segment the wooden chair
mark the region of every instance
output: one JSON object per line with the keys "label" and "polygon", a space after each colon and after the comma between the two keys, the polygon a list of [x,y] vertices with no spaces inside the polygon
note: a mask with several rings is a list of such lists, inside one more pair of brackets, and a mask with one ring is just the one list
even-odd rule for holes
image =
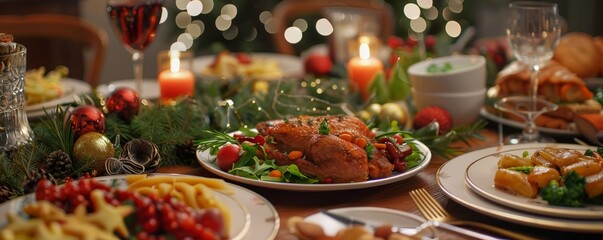
{"label": "wooden chair", "polygon": [[375,4],[376,1],[362,0],[283,0],[277,4],[273,10],[273,17],[272,21],[275,21],[277,31],[273,36],[273,41],[278,52],[285,54],[296,55],[295,50],[293,46],[287,42],[284,36],[284,32],[289,26],[291,20],[296,17],[312,14],[320,14],[323,9],[330,7],[348,7],[373,10],[378,12],[380,16],[381,30],[380,38],[384,40],[393,34],[395,21],[394,18],[394,14],[390,4],[381,1],[382,4]]}
{"label": "wooden chair", "polygon": [[[27,15],[0,15],[0,31],[14,35],[16,43],[23,43],[28,49],[28,68],[39,67],[30,65],[30,61],[54,59],[52,60],[61,59],[66,62],[55,62],[53,68],[57,65],[66,65],[70,70],[70,77],[72,71],[79,70],[83,76],[83,80],[87,81],[92,88],[96,88],[98,85],[108,43],[108,37],[106,31],[99,27],[85,21],[75,16],[55,14],[31,14]],[[31,43],[42,46],[33,51],[29,47],[25,42]],[[55,47],[59,42],[63,48]],[[52,70],[47,68],[51,66],[45,66],[47,71]],[[78,66],[70,66],[68,62]],[[79,67],[84,69],[71,69]]]}

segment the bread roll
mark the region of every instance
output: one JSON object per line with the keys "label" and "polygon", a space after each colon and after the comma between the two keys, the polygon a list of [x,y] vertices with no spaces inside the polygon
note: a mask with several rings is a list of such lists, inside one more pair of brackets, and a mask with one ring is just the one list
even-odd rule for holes
{"label": "bread roll", "polygon": [[600,54],[599,55],[601,60],[600,63],[600,75],[603,76],[603,36],[596,36],[598,37],[594,37],[595,45],[596,45],[598,49]]}
{"label": "bread roll", "polygon": [[599,51],[592,36],[579,32],[572,32],[565,35],[561,38],[552,58],[565,66],[571,71],[575,73],[578,77],[585,78],[597,76],[600,72],[601,58]]}

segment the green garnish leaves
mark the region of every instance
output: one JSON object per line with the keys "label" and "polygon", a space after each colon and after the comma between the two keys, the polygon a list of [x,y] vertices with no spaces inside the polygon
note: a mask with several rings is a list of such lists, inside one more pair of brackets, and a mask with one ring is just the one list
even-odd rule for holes
{"label": "green garnish leaves", "polygon": [[323,135],[327,135],[330,134],[330,129],[329,127],[327,118],[324,118],[322,122],[319,125],[319,134]]}
{"label": "green garnish leaves", "polygon": [[233,137],[226,133],[214,130],[203,130],[202,133],[204,138],[200,140],[194,142],[198,150],[203,151],[209,150],[211,155],[216,155],[220,147],[228,143],[238,144],[237,140]]}
{"label": "green garnish leaves", "polygon": [[449,62],[445,62],[440,66],[434,63],[430,64],[427,68],[427,72],[432,73],[444,73],[452,70],[453,68],[451,63]]}

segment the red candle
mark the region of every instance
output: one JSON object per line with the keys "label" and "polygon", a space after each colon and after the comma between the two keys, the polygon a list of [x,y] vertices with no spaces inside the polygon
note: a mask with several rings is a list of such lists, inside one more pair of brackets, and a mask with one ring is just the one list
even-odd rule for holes
{"label": "red candle", "polygon": [[160,96],[163,101],[171,100],[179,97],[186,96],[193,96],[194,88],[194,80],[195,78],[193,74],[190,70],[180,68],[180,63],[179,54],[176,52],[172,52],[170,56],[170,69],[163,70],[159,75],[158,79],[160,90]]}
{"label": "red candle", "polygon": [[369,90],[368,88],[370,83],[373,78],[378,72],[383,71],[383,65],[381,61],[376,58],[370,56],[370,50],[367,43],[361,43],[359,51],[359,57],[355,57],[349,60],[347,65],[348,73],[349,78],[352,82],[353,87],[356,87],[360,92],[363,99],[367,100],[369,96]]}

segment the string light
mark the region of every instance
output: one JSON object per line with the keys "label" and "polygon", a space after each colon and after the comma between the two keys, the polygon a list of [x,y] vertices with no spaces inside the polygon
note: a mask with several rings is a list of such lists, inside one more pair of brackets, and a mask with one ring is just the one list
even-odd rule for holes
{"label": "string light", "polygon": [[[441,14],[434,4],[435,0],[415,0],[416,3],[408,3],[404,5],[403,12],[404,17],[409,20],[409,26],[412,31],[418,34],[426,33],[431,23],[441,16],[446,21],[445,32],[451,37],[458,37],[462,31],[462,27],[457,21],[453,21],[455,14],[460,14],[464,8],[464,0],[449,0],[444,2],[448,4],[441,9]],[[175,0],[176,8],[181,11],[175,15],[175,24],[187,35],[179,35],[179,40],[182,44],[173,44],[172,47],[176,46],[180,47],[183,45],[188,49],[192,47],[195,39],[203,36],[206,27],[204,22],[200,20],[193,20],[192,18],[204,14],[209,14],[214,10],[215,4],[213,0]],[[330,36],[334,30],[332,25],[327,18],[321,18],[312,23],[304,19],[297,19],[292,24],[286,28],[285,39],[292,44],[296,44],[300,42],[309,26],[314,26],[318,34],[324,36]],[[226,4],[219,8],[220,14],[214,20],[214,24],[217,29],[222,32],[222,36],[227,40],[231,40],[238,37],[240,26],[233,25],[233,21],[238,15],[238,7],[233,4]],[[273,20],[273,14],[269,11],[262,11],[256,18],[263,24],[263,30],[270,34],[275,34],[278,28]],[[259,29],[252,27],[251,34],[243,36],[245,41],[252,41],[256,39]],[[167,21],[168,12],[166,8],[163,8],[160,23]],[[377,7],[383,7],[384,1],[370,0]]]}

